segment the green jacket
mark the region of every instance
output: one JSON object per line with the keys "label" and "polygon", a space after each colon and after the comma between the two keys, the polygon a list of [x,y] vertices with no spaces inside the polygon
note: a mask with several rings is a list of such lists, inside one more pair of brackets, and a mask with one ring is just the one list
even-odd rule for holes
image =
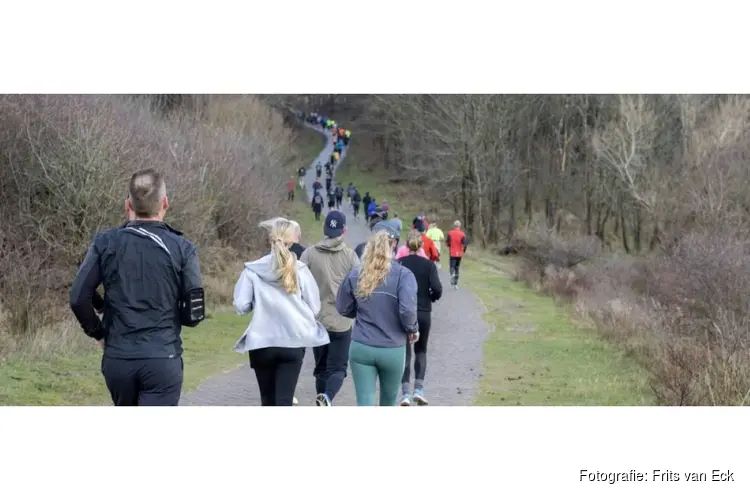
{"label": "green jacket", "polygon": [[355,252],[340,238],[332,239],[326,238],[315,245],[305,249],[299,260],[308,266],[319,288],[321,307],[317,320],[330,332],[346,332],[352,328],[353,320],[342,316],[336,311],[336,298],[340,284],[360,262]]}

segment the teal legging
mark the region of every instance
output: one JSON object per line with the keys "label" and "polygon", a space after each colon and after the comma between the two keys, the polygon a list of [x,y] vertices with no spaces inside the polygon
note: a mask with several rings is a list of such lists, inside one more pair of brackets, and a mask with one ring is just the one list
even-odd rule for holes
{"label": "teal legging", "polygon": [[396,406],[400,386],[405,367],[406,347],[386,348],[372,347],[352,340],[350,347],[350,367],[355,389],[358,406],[375,406],[376,381],[379,381],[380,389],[380,406]]}

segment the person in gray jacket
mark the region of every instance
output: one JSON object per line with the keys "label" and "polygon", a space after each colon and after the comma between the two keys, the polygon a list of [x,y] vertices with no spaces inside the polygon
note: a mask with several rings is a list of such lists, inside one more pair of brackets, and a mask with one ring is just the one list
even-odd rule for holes
{"label": "person in gray jacket", "polygon": [[336,305],[338,312],[343,316],[356,319],[353,327],[350,351],[350,364],[358,406],[375,406],[376,381],[380,387],[380,406],[395,406],[405,365],[407,342],[415,343],[419,337],[417,317],[417,280],[412,272],[394,260],[393,255],[397,234],[385,227],[375,232],[368,242],[363,254],[362,265],[354,269],[339,287]]}

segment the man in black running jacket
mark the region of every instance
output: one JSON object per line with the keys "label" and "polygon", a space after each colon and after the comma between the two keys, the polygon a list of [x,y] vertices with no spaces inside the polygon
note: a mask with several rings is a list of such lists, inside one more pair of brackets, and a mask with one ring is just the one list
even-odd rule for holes
{"label": "man in black running jacket", "polygon": [[[176,406],[179,402],[183,380],[181,327],[195,327],[204,318],[204,298],[196,246],[163,221],[168,205],[164,180],[158,172],[148,169],[136,173],[131,178],[126,208],[130,222],[121,227],[97,233],[74,280],[69,296],[71,308],[85,333],[99,342],[103,348],[102,371],[115,406]],[[94,305],[98,285],[104,286],[103,317],[99,318]]]}

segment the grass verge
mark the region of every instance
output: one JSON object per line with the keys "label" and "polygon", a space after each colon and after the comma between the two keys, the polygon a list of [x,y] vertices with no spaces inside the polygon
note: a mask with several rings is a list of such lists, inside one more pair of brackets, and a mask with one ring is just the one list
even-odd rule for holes
{"label": "grass verge", "polygon": [[[483,377],[475,405],[564,405],[573,406],[596,405],[649,405],[654,403],[648,384],[647,374],[636,362],[615,346],[601,339],[593,329],[575,320],[568,307],[557,305],[553,298],[539,294],[522,284],[511,279],[512,259],[493,256],[471,248],[462,266],[462,283],[479,297],[488,310],[484,317],[493,330],[484,348]],[[355,148],[346,155],[336,178],[345,185],[351,181],[363,192],[368,191],[379,200],[388,199],[392,213],[399,213],[406,227],[419,211],[436,214],[445,231],[447,222],[453,219],[453,214],[433,202],[421,207],[414,200],[424,201],[421,196],[416,196],[412,186],[404,184],[390,184],[382,180],[385,176],[362,169]]]}
{"label": "grass verge", "polygon": [[[109,396],[100,371],[101,349],[92,342],[90,352],[67,356],[33,357],[15,356],[5,360],[0,369],[0,406],[14,406],[101,405],[110,404]],[[221,312],[213,315],[196,328],[183,330],[185,373],[183,393],[196,388],[201,381],[213,374],[233,368],[244,362],[244,358],[231,350],[247,324],[247,318],[239,317],[231,312]],[[71,324],[70,328],[78,327]]]}

